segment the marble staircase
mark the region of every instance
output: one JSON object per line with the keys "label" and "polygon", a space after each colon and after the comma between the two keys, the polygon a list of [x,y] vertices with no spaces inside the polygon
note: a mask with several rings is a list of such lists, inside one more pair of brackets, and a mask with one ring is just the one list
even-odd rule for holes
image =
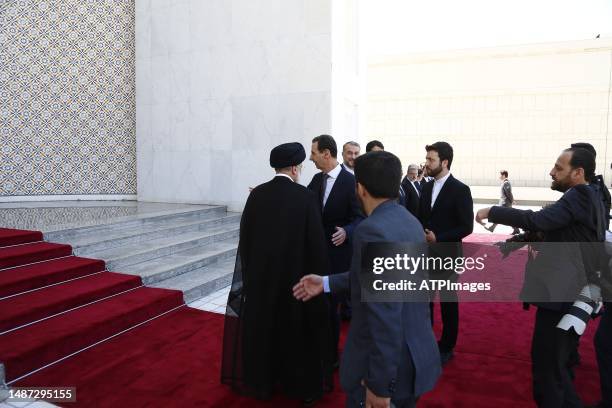
{"label": "marble staircase", "polygon": [[45,241],[64,243],[72,245],[74,255],[105,260],[108,270],[140,276],[144,285],[153,287],[182,290],[185,303],[190,303],[226,286],[230,286],[238,242],[240,214],[228,212],[225,206],[188,206],[167,211],[142,214],[130,217],[112,218],[98,224],[55,229],[51,231],[43,231]]}

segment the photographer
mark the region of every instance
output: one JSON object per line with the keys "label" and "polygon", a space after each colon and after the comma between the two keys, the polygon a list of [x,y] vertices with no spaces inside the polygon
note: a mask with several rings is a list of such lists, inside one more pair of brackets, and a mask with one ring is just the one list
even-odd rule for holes
{"label": "photographer", "polygon": [[[595,347],[600,377],[602,400],[595,408],[612,408],[612,275],[610,271],[610,263],[602,268],[604,273],[600,283],[603,298],[605,302],[604,310],[595,337]],[[597,175],[592,185],[597,185],[600,193],[600,197],[603,203],[606,213],[605,223],[607,229],[609,226],[609,217],[611,206],[611,196],[606,186],[602,175]],[[596,159],[596,151],[592,145],[588,143],[575,143],[570,146],[573,148],[583,148],[591,152]],[[612,235],[608,231],[606,241],[607,257],[609,258],[612,254]]]}
{"label": "photographer", "polygon": [[[556,202],[538,212],[501,207],[485,208],[477,212],[476,221],[481,223],[485,218],[492,222],[541,233],[544,242],[573,243],[577,245],[567,245],[568,252],[553,251],[543,245],[531,268],[527,268],[521,297],[537,307],[536,318],[532,343],[532,367],[534,399],[539,407],[583,407],[574,389],[570,368],[568,367],[569,357],[576,350],[579,336],[573,328],[566,330],[557,327],[572,307],[572,302],[551,302],[573,292],[577,298],[581,291],[600,269],[601,257],[593,253],[583,254],[584,250],[597,251],[601,245],[581,245],[586,243],[602,242],[606,227],[604,220],[605,211],[597,185],[589,185],[595,178],[595,156],[585,148],[569,148],[562,152],[550,173],[553,180],[551,188],[565,194]],[[548,300],[536,301],[529,294],[535,288],[550,295]],[[548,270],[538,269],[533,265],[548,265]],[[578,256],[583,262],[575,262]]]}

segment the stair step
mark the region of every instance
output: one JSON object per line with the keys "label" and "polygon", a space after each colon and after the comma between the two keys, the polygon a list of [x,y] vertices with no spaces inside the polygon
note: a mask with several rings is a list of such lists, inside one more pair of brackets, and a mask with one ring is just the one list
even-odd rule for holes
{"label": "stair step", "polygon": [[[125,407],[128,393],[131,407],[187,407],[192,406],[207,407],[220,406],[207,390],[216,387],[216,378],[206,378],[204,367],[217,360],[208,350],[214,349],[211,345],[218,341],[215,334],[222,331],[223,320],[218,315],[186,307],[171,312],[60,363],[40,371],[13,384],[19,387],[52,386],[56,387],[70,385],[85,391],[77,395],[79,407],[100,407],[103,400],[105,407]],[[172,396],[173,402],[155,403],[168,396],[168,384],[172,386],[181,385]],[[194,379],[194,375],[198,376],[195,387],[184,387],[184,379]],[[118,390],[117,383],[131,385]],[[192,402],[196,394],[200,399],[196,405]]]}
{"label": "stair step", "polygon": [[162,288],[178,290],[182,291],[185,303],[189,303],[208,295],[231,284],[236,259],[232,258],[200,268],[191,271],[156,283],[150,286]]}
{"label": "stair step", "polygon": [[0,300],[0,333],[31,322],[48,317],[91,302],[131,289],[141,286],[141,280],[137,276],[107,272],[103,272],[92,275],[43,289]]}
{"label": "stair step", "polygon": [[210,216],[199,219],[190,219],[179,222],[172,220],[167,220],[157,223],[151,223],[136,227],[111,230],[104,234],[100,233],[89,234],[76,237],[70,241],[74,253],[81,256],[100,251],[121,246],[148,241],[154,239],[178,235],[184,233],[201,231],[220,226],[240,222],[240,215],[233,214],[224,217]]}
{"label": "stair step", "polygon": [[179,291],[142,287],[133,290],[31,325],[0,335],[0,361],[4,363],[6,381],[10,382],[32,371],[51,363],[127,329],[170,310],[183,304],[182,295]]}
{"label": "stair step", "polygon": [[109,219],[108,222],[87,226],[82,226],[71,228],[63,228],[59,230],[51,231],[45,231],[44,236],[45,240],[56,242],[70,242],[71,239],[86,234],[98,233],[103,234],[111,229],[122,228],[132,228],[152,223],[160,222],[166,220],[182,220],[211,216],[222,216],[226,214],[226,206],[208,206],[204,208],[193,209],[187,208],[176,210],[170,210],[152,213],[147,213]]}
{"label": "stair step", "polygon": [[155,259],[198,247],[215,242],[237,237],[239,233],[239,223],[230,223],[230,224],[208,229],[207,231],[200,231],[184,233],[174,236],[161,238],[96,252],[89,254],[92,257],[105,260],[108,269],[125,271],[127,266]]}
{"label": "stair step", "polygon": [[123,272],[140,276],[145,285],[150,285],[191,271],[229,258],[234,259],[236,253],[238,240],[237,238],[230,238],[203,246],[190,249],[159,258],[136,264],[127,266],[121,269]]}
{"label": "stair step", "polygon": [[72,249],[70,245],[49,243],[47,242],[38,242],[9,247],[0,248],[0,269],[8,268],[22,265],[72,255]]}
{"label": "stair step", "polygon": [[43,237],[42,233],[37,231],[19,230],[7,228],[0,228],[0,247],[20,244],[39,241],[42,241]]}
{"label": "stair step", "polygon": [[71,256],[64,258],[51,260],[31,265],[22,266],[4,270],[0,270],[0,298],[20,293],[29,290],[37,289],[42,287],[102,271],[105,269],[105,263],[100,260],[82,258]]}

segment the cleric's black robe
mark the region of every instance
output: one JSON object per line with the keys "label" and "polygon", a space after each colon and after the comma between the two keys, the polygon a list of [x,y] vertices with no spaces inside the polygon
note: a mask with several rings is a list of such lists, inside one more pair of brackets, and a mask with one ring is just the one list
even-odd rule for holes
{"label": "cleric's black robe", "polygon": [[259,398],[268,398],[278,384],[289,397],[304,399],[320,395],[323,391],[331,389],[331,376],[332,370],[329,321],[325,296],[319,296],[307,302],[297,301],[292,294],[292,288],[302,276],[312,273],[320,275],[329,275],[329,264],[319,205],[313,193],[286,177],[279,176],[257,187],[250,193],[241,220],[239,245],[232,285],[227,304],[224,333],[221,380],[237,392]]}

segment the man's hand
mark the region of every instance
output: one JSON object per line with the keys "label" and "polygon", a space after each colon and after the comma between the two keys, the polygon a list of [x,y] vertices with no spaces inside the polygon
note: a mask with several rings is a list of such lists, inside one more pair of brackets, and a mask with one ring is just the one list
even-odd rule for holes
{"label": "man's hand", "polygon": [[297,283],[293,288],[293,294],[296,299],[304,301],[307,301],[323,292],[323,280],[321,276],[312,274],[310,274],[301,278],[300,282]]}
{"label": "man's hand", "polygon": [[430,230],[426,229],[425,230],[425,236],[427,243],[436,243],[436,237],[434,232]]}
{"label": "man's hand", "polygon": [[346,239],[346,231],[341,227],[337,227],[336,225],[336,231],[332,236],[332,243],[336,246],[343,244]]}
{"label": "man's hand", "polygon": [[485,219],[488,219],[489,214],[491,207],[487,207],[479,210],[478,211],[475,218],[476,222],[482,224]]}
{"label": "man's hand", "polygon": [[366,405],[365,403],[366,408],[390,408],[390,398],[380,397],[374,394],[370,389],[366,387]]}

